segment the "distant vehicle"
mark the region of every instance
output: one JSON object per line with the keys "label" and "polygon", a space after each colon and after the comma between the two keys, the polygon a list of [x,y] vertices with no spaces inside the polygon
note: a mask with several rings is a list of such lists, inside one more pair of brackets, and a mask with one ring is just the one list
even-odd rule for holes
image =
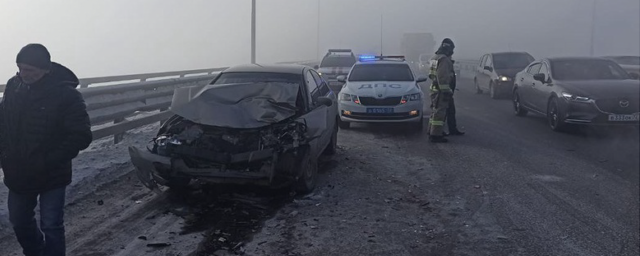
{"label": "distant vehicle", "polygon": [[432,55],[434,52],[434,48],[436,44],[434,37],[431,33],[424,33],[421,32],[417,33],[403,33],[400,44],[401,50],[401,54],[405,57],[407,62],[416,72],[420,70],[419,66],[420,64],[420,56],[424,54]]}
{"label": "distant vehicle", "polygon": [[429,74],[430,70],[430,58],[435,54],[431,53],[428,53],[430,54],[424,53],[426,54],[422,54],[419,56],[419,60],[418,69],[420,73]]}
{"label": "distant vehicle", "polygon": [[640,79],[640,56],[606,56],[605,58],[611,59],[617,63],[630,74],[633,78],[638,79]]}
{"label": "distant vehicle", "polygon": [[403,56],[360,56],[359,60],[354,66],[348,76],[339,76],[338,80],[346,83],[339,95],[340,128],[348,129],[351,122],[404,122],[409,124],[417,130],[421,130],[423,126],[424,93],[418,83],[426,81],[428,77],[424,76],[416,78]]}
{"label": "distant vehicle", "polygon": [[337,93],[339,92],[343,85],[343,83],[337,81],[337,76],[342,75],[346,75],[357,60],[355,54],[349,49],[329,49],[325,56],[323,58],[319,66],[314,67],[326,81],[328,81],[330,88]]}
{"label": "distant vehicle", "polygon": [[174,188],[185,187],[193,180],[209,183],[251,184],[274,187],[293,185],[299,192],[306,193],[312,191],[316,185],[318,157],[322,154],[334,154],[336,150],[338,126],[337,97],[315,71],[308,67],[299,65],[244,65],[226,69],[209,85],[176,89],[170,110],[176,114],[162,125],[154,138],[152,147],[147,151],[133,147],[129,148],[131,160],[142,183],[149,188],[157,191],[159,184]]}
{"label": "distant vehicle", "polygon": [[516,75],[516,81],[513,93],[513,102],[515,114],[519,116],[524,116],[530,111],[541,114],[546,116],[550,128],[555,131],[563,131],[573,124],[582,125],[638,125],[640,110],[640,82],[632,79],[628,73],[612,60],[602,58],[586,57],[578,57],[574,58],[551,58],[535,61]]}
{"label": "distant vehicle", "polygon": [[506,96],[510,96],[513,88],[515,75],[529,64],[535,60],[532,55],[526,52],[500,52],[496,53],[490,53],[482,56],[479,63],[475,74],[474,81],[477,94],[482,94],[484,90],[488,90],[492,99],[497,99]]}

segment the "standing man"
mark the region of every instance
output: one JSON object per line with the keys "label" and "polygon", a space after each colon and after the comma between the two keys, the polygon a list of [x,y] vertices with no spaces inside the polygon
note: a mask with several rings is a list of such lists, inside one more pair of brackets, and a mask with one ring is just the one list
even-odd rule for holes
{"label": "standing man", "polygon": [[[44,46],[39,44],[29,44],[21,49],[16,60],[19,72],[7,82],[3,98],[0,104],[0,160],[4,174],[4,182],[9,189],[8,204],[10,221],[25,256],[63,256],[66,252],[65,233],[63,213],[65,202],[66,186],[70,184],[72,179],[72,161],[81,151],[89,146],[92,140],[91,126],[84,99],[76,88],[80,82],[71,70],[50,60],[50,54]],[[37,227],[34,210],[39,201],[40,207],[40,228]]]}
{"label": "standing man", "polygon": [[[445,133],[444,136],[451,135],[464,135],[465,133],[457,129],[456,112],[454,100],[453,94],[454,95],[456,90],[457,76],[457,75],[454,70],[454,76],[450,86],[452,93],[446,113],[446,118],[447,126],[449,133]],[[452,64],[456,62],[452,60]]]}
{"label": "standing man", "polygon": [[430,88],[430,94],[432,111],[428,126],[429,128],[429,139],[431,142],[438,143],[449,142],[444,136],[443,128],[450,100],[453,94],[450,86],[455,77],[453,63],[451,59],[455,47],[451,39],[445,37],[436,53],[436,55],[432,57],[429,77],[432,81],[432,84]]}

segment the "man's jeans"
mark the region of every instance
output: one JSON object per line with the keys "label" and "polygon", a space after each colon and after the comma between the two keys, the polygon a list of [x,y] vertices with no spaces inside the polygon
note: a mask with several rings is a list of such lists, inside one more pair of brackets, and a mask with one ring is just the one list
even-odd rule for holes
{"label": "man's jeans", "polygon": [[[8,204],[10,219],[18,241],[22,247],[25,256],[64,256],[66,248],[64,221],[65,187],[44,192],[40,194],[19,194],[9,191]],[[40,228],[38,228],[35,217],[35,208],[38,202],[38,195],[40,204]]]}

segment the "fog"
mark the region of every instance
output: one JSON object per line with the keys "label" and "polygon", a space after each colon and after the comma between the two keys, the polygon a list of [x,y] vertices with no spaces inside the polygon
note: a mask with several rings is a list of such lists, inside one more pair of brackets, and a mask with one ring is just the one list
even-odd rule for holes
{"label": "fog", "polygon": [[[319,0],[280,0],[257,0],[257,61],[263,63],[316,59],[329,48],[352,48],[358,53],[378,53],[397,54],[401,35],[405,32],[432,32],[438,42],[445,37],[451,37],[457,45],[455,59],[476,58],[487,51],[528,51],[536,57],[555,56],[590,55],[593,0],[432,0]],[[20,48],[27,43],[38,42],[48,47],[54,60],[72,68],[81,77],[86,77],[218,67],[250,62],[250,26],[251,0],[192,0],[188,1],[148,0],[34,0],[24,1],[0,0],[0,84],[16,72],[15,57]],[[640,55],[640,0],[597,0],[594,40],[595,55]]]}

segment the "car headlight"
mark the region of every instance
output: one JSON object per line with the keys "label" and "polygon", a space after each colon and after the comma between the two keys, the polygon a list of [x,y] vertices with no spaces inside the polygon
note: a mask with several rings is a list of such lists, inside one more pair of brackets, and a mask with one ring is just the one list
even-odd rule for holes
{"label": "car headlight", "polygon": [[407,102],[408,101],[417,101],[421,99],[421,94],[419,93],[415,93],[413,94],[405,95],[402,97],[401,104],[403,104]]}
{"label": "car headlight", "polygon": [[504,82],[509,81],[512,80],[508,77],[504,76],[499,76],[499,80],[502,81],[506,81]]}
{"label": "car headlight", "polygon": [[587,103],[593,102],[593,99],[591,99],[588,97],[579,96],[575,95],[565,92],[563,92],[562,95],[565,99],[576,102],[580,102]]}
{"label": "car headlight", "polygon": [[339,96],[339,100],[342,101],[349,101],[354,102],[358,104],[360,104],[360,102],[358,96],[356,95],[349,94],[345,93],[341,93]]}

